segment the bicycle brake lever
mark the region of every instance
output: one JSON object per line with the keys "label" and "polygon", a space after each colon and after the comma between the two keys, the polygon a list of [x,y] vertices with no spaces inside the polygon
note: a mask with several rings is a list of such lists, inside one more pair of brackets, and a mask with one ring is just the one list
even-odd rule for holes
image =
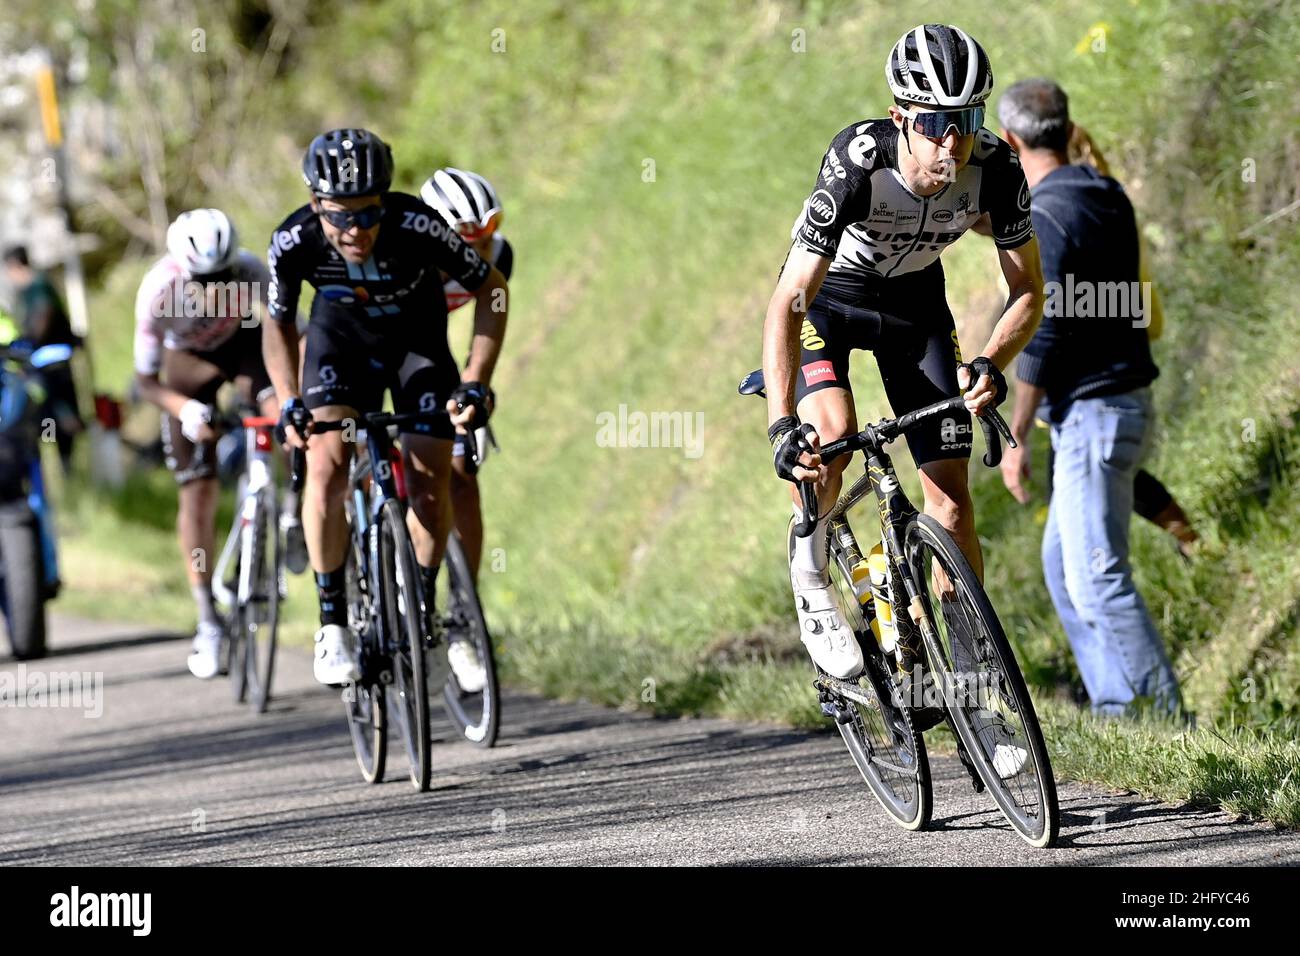
{"label": "bicycle brake lever", "polygon": [[818,505],[815,484],[808,482],[798,482],[803,510],[803,520],[797,523],[795,527],[795,535],[800,538],[809,537],[818,521]]}
{"label": "bicycle brake lever", "polygon": [[996,412],[991,409],[985,415],[977,416],[984,434],[987,449],[982,461],[986,467],[995,467],[1000,464],[1002,457],[1002,447],[1000,437],[1000,430],[994,422],[990,420],[990,416],[996,416]]}

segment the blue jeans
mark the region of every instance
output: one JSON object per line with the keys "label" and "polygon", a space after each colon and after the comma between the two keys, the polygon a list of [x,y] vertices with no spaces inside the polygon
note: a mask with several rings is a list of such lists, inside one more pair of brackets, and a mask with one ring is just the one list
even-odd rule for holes
{"label": "blue jeans", "polygon": [[1147,608],[1134,583],[1129,558],[1129,528],[1133,505],[1134,477],[1150,443],[1153,420],[1151,390],[1144,388],[1125,393],[1075,401],[1063,421],[1050,427],[1055,456],[1052,497],[1042,547],[1042,560],[1048,589],[1073,651],[1095,713],[1124,714],[1136,697],[1153,698],[1158,708],[1173,713],[1179,705],[1178,682]]}

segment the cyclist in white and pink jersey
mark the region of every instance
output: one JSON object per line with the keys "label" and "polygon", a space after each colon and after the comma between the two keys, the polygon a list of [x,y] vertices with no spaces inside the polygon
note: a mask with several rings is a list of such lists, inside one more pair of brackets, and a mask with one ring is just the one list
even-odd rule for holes
{"label": "cyclist in white and pink jersey", "polygon": [[[262,360],[260,327],[269,283],[268,269],[255,255],[239,248],[236,230],[223,212],[213,209],[198,209],[182,213],[168,229],[167,254],[148,271],[137,293],[134,355],[137,386],[142,397],[162,410],[162,433],[167,464],[178,482],[177,534],[181,553],[197,609],[198,624],[188,664],[195,677],[210,678],[218,673],[222,627],[213,604],[210,565],[215,555],[215,518],[218,496],[215,444],[217,436],[211,424],[217,392],[224,383],[233,381],[244,404],[258,406],[262,415],[278,417],[278,405]],[[208,560],[196,561],[195,554],[208,555]],[[292,549],[294,531],[287,528]]]}

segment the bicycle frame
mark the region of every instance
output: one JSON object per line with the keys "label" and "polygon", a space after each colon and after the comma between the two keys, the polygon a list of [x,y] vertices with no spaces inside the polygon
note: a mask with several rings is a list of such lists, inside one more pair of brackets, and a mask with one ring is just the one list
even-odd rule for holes
{"label": "bicycle frame", "polygon": [[245,427],[246,468],[240,480],[238,492],[239,510],[213,571],[212,586],[214,595],[220,602],[233,607],[249,599],[252,587],[250,576],[253,570],[246,562],[241,562],[236,592],[232,593],[226,584],[226,573],[230,563],[243,546],[245,536],[252,534],[261,492],[266,488],[275,484],[274,464],[273,419],[247,418],[242,421]]}

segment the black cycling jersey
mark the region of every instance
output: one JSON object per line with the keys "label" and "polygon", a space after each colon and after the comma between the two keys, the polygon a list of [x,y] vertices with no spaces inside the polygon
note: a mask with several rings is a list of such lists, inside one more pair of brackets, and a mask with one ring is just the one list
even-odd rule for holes
{"label": "black cycling jersey", "polygon": [[383,316],[406,315],[419,321],[446,319],[446,306],[440,271],[455,279],[470,292],[483,285],[492,269],[435,211],[413,195],[391,191],[382,196],[384,211],[372,256],[360,266],[346,261],[325,238],[319,217],[307,204],[294,212],[274,232],[268,255],[270,277],[267,304],[271,318],[282,323],[294,320],[302,281],[310,283],[338,314],[341,309],[363,322]]}
{"label": "black cycling jersey", "polygon": [[858,301],[864,288],[880,280],[925,269],[986,212],[990,214],[996,246],[1013,249],[1033,238],[1029,190],[1017,156],[1008,144],[986,129],[977,132],[970,160],[942,190],[928,197],[919,197],[908,188],[899,169],[900,133],[890,119],[864,120],[845,129],[834,138],[824,158],[817,181],[791,234],[795,244],[833,261],[822,287],[827,293],[848,302]]}

